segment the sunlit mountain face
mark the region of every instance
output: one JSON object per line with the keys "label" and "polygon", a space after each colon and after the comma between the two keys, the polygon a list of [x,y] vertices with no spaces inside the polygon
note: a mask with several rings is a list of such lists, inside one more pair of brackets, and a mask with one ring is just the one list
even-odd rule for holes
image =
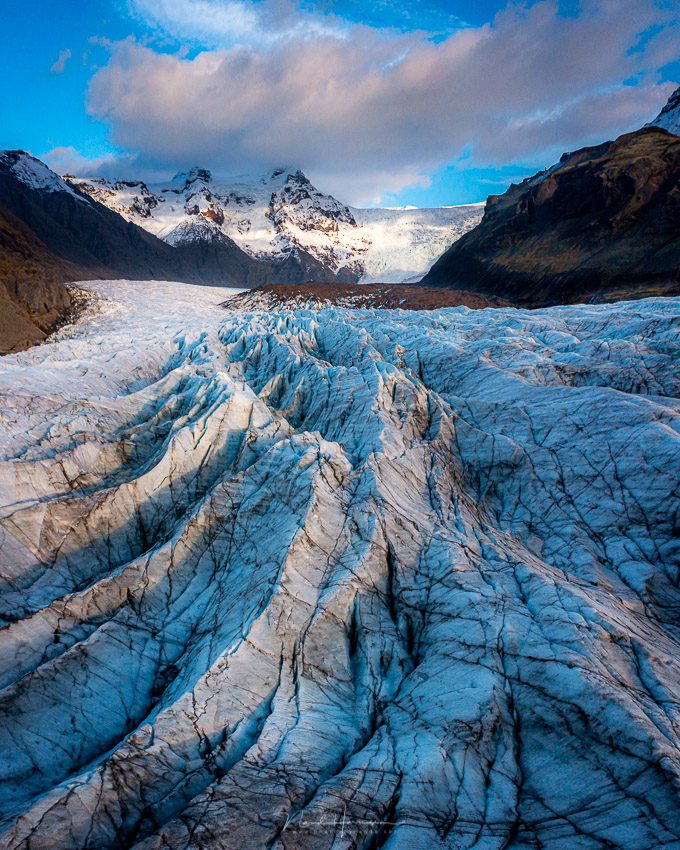
{"label": "sunlit mountain face", "polygon": [[169,183],[147,185],[141,182],[68,177],[68,182],[98,201],[172,245],[219,241],[227,236],[252,257],[283,259],[298,249],[307,252],[332,273],[344,270],[349,279],[364,282],[399,282],[420,279],[434,262],[454,240],[478,223],[482,215],[482,205],[453,206],[430,209],[408,208],[362,209],[345,205],[318,190],[302,172],[279,168],[261,177],[241,177],[228,183],[215,179],[207,169],[194,168],[187,172],[181,172]]}

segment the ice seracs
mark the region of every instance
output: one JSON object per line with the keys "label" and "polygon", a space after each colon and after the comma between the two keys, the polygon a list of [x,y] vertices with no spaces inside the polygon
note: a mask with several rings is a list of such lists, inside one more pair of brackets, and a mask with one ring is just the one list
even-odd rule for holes
{"label": "ice seracs", "polygon": [[208,170],[195,166],[187,172],[180,172],[168,183],[148,185],[139,182],[68,178],[81,190],[168,242],[177,244],[177,238],[210,241],[226,235],[250,255],[259,258],[283,259],[298,250],[307,252],[334,273],[343,270],[350,272],[355,280],[393,282],[420,278],[449,245],[481,220],[483,205],[421,209],[361,209],[349,206],[318,190],[300,170],[278,168],[261,178],[243,177],[227,183],[216,180]]}
{"label": "ice seracs", "polygon": [[680,847],[680,692],[678,495],[680,491],[680,300],[670,299],[529,311],[448,309],[428,313],[340,309],[237,312],[219,307],[228,292],[173,284],[102,282],[89,285],[98,300],[87,317],[51,344],[0,361],[3,430],[0,471],[2,580],[0,646],[0,846],[12,850],[133,848],[137,850],[360,850],[503,850],[654,850]]}

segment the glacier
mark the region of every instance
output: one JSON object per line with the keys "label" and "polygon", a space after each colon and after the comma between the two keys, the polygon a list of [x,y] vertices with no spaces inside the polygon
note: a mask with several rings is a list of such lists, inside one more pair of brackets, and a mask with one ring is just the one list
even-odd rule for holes
{"label": "glacier", "polygon": [[452,308],[426,312],[340,308],[241,310],[220,306],[231,291],[170,283],[96,281],[87,313],[44,345],[0,359],[1,429],[0,846],[12,850],[135,848],[139,850],[368,850],[579,850],[680,848],[680,372],[680,298],[537,310]]}

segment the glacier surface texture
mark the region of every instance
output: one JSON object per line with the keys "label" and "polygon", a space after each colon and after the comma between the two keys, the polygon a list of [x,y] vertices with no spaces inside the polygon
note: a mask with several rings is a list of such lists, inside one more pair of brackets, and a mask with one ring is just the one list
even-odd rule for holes
{"label": "glacier surface texture", "polygon": [[333,309],[246,312],[221,308],[226,291],[175,284],[96,282],[90,312],[50,344],[2,359],[1,568],[0,846],[9,850],[218,850],[501,850],[680,849],[680,502],[680,299],[534,311],[447,309],[427,313]]}

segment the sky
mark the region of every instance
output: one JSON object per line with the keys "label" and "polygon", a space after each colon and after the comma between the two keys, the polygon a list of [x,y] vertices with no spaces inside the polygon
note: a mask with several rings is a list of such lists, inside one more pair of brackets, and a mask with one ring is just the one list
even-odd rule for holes
{"label": "sky", "polygon": [[543,0],[523,2],[440,0],[154,0],[35,0],[5,8],[1,33],[0,148],[26,149],[59,172],[161,181],[196,164],[218,175],[263,174],[274,167],[301,168],[319,188],[352,205],[431,206],[477,202],[554,163],[563,152],[634,130],[654,117],[680,82],[680,0]]}

